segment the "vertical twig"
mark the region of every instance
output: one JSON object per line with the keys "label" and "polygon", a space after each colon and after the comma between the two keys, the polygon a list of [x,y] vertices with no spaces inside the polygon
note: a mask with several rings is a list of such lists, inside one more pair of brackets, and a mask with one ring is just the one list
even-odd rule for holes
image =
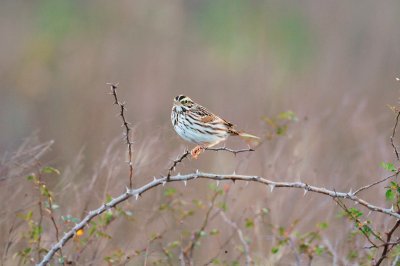
{"label": "vertical twig", "polygon": [[193,265],[193,254],[194,248],[201,236],[201,232],[204,231],[208,224],[210,215],[212,210],[213,210],[215,203],[216,200],[219,194],[219,192],[215,192],[211,200],[211,203],[206,213],[205,217],[201,226],[200,229],[195,232],[194,233],[191,240],[187,246],[183,250],[183,255],[185,260],[189,265]]}
{"label": "vertical twig", "polygon": [[390,231],[386,233],[386,243],[384,243],[383,248],[381,255],[374,265],[375,266],[379,266],[386,257],[387,259],[387,256],[393,247],[394,247],[399,244],[397,243],[390,243],[393,234],[397,229],[400,225],[400,220],[397,220],[397,221],[394,225],[390,230]]}
{"label": "vertical twig", "polygon": [[393,128],[392,135],[390,137],[390,141],[395,153],[396,157],[398,161],[400,160],[399,153],[394,143],[394,139],[396,132],[396,130],[398,123],[400,115],[400,111],[397,111],[397,114],[395,120],[395,124]]}
{"label": "vertical twig", "polygon": [[245,256],[245,265],[248,266],[250,265],[252,260],[251,259],[249,252],[250,252],[249,246],[245,239],[242,231],[236,223],[232,221],[227,217],[223,211],[220,211],[220,214],[224,221],[235,229],[238,234],[239,238],[242,243],[243,247],[243,251]]}
{"label": "vertical twig", "polygon": [[132,147],[133,143],[130,138],[130,133],[132,130],[129,125],[131,124],[126,120],[125,114],[126,110],[126,108],[125,103],[118,100],[117,90],[118,86],[118,83],[114,84],[115,83],[108,83],[106,84],[111,86],[111,93],[109,93],[113,96],[114,100],[114,104],[119,106],[119,117],[120,115],[122,121],[122,125],[120,126],[124,127],[124,138],[127,146],[128,154],[129,176],[129,188],[133,189],[132,188],[133,169],[132,156]]}
{"label": "vertical twig", "polygon": [[[40,217],[38,226],[42,228],[43,213],[43,209],[42,196],[41,187],[46,185],[45,184],[42,180],[41,166],[40,162],[36,159],[36,165],[38,176],[38,180],[39,200],[39,211]],[[55,230],[55,236],[58,243],[59,240],[59,230],[53,214],[53,210],[52,199],[51,195],[47,197],[47,198],[49,206],[48,208],[49,216]],[[62,249],[60,249],[59,252],[62,259],[62,265],[65,265]],[[38,253],[39,255],[39,262],[40,260],[40,246],[41,236],[39,235],[38,247],[39,249]]]}

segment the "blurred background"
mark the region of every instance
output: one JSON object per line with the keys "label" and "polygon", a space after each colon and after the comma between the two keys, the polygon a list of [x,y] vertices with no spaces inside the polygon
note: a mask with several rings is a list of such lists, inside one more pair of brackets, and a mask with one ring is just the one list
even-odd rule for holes
{"label": "blurred background", "polygon": [[[197,160],[186,161],[179,171],[183,173],[195,170],[262,175],[273,180],[300,181],[341,191],[347,191],[371,182],[384,174],[378,163],[394,160],[389,138],[395,117],[386,105],[396,105],[400,86],[396,79],[400,74],[400,1],[394,1],[264,1],[215,0],[167,1],[64,1],[60,0],[18,1],[3,0],[0,4],[0,133],[0,150],[5,162],[10,162],[13,155],[27,138],[32,142],[24,148],[55,140],[50,149],[41,159],[41,164],[57,167],[62,175],[46,179],[59,206],[59,215],[81,216],[85,210],[99,206],[107,194],[115,196],[122,192],[127,181],[127,171],[124,157],[125,151],[117,108],[113,103],[107,82],[119,82],[119,96],[127,105],[127,117],[134,129],[135,186],[140,185],[166,173],[171,161],[187,147],[192,148],[175,134],[169,120],[173,96],[184,94],[245,130],[264,138],[265,142],[252,154],[236,156],[222,153],[205,153]],[[316,223],[327,220],[332,222],[326,237],[339,254],[346,253],[339,244],[347,236],[336,233],[353,226],[335,218],[338,210],[331,200],[317,195],[303,196],[303,191],[277,190],[272,193],[255,184],[237,184],[229,188],[229,217],[241,225],[245,218],[263,208],[270,209],[270,223],[285,226],[300,218],[299,230],[310,230]],[[140,214],[132,224],[117,221],[107,232],[114,238],[103,243],[97,263],[105,263],[102,257],[116,248],[127,250],[139,249],[143,240],[162,227],[170,233],[163,241],[186,240],[178,232],[198,228],[203,213],[197,213],[198,218],[180,223],[154,221],[143,224],[164,199],[164,188],[158,188],[143,196],[141,205],[131,202],[123,206]],[[31,170],[27,167],[13,174],[3,168],[1,190],[3,210],[0,235],[5,236],[16,217],[16,209],[25,207],[35,192],[22,176]],[[251,248],[260,265],[272,263],[270,251],[275,241],[265,233],[251,232],[258,241],[252,241]],[[186,188],[181,184],[170,185],[178,190],[182,199],[200,198],[207,202],[209,195],[208,180],[189,182]],[[271,137],[271,120],[290,110],[298,118],[291,122],[284,135]],[[382,186],[361,196],[385,207]],[[196,257],[200,266],[205,262],[201,258],[219,246],[211,241],[208,248],[199,249]],[[42,237],[47,248],[55,239],[49,226]],[[233,147],[246,147],[240,140],[232,139],[226,144]],[[282,256],[277,261],[290,263],[294,257]],[[85,264],[94,259],[88,255],[77,264]],[[138,256],[132,265],[142,265],[142,257]],[[224,257],[228,260],[236,257],[233,251]],[[225,226],[222,219],[216,219],[216,226]],[[5,261],[12,265],[15,261],[8,255]],[[379,221],[384,218],[376,215],[372,219]],[[320,261],[332,261],[328,255]],[[3,247],[7,240],[0,238]],[[361,238],[360,246],[366,245]]]}

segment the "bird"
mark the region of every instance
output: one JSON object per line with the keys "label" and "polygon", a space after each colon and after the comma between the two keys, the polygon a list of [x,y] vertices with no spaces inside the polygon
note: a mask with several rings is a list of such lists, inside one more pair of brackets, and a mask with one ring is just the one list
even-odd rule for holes
{"label": "bird", "polygon": [[183,139],[189,142],[197,144],[197,146],[191,150],[191,156],[195,159],[197,159],[198,155],[207,148],[214,146],[219,143],[226,140],[230,136],[238,136],[248,142],[259,142],[260,138],[245,132],[236,129],[234,124],[214,114],[185,95],[179,95],[174,98],[171,115],[171,122],[177,134]]}

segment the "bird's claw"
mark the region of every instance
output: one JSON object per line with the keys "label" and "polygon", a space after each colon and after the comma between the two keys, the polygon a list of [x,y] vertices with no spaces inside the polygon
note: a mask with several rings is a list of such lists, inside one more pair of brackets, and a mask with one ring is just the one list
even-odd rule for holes
{"label": "bird's claw", "polygon": [[197,159],[199,155],[199,154],[203,152],[205,148],[202,146],[199,145],[195,147],[191,150],[190,155],[191,153],[192,158]]}

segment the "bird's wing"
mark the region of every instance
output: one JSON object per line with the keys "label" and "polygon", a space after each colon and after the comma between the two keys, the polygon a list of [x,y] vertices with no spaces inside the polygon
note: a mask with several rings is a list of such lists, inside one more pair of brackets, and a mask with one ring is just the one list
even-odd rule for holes
{"label": "bird's wing", "polygon": [[197,106],[199,107],[195,109],[197,110],[196,112],[200,117],[201,121],[204,123],[222,122],[224,124],[229,128],[233,128],[234,126],[235,125],[225,120],[214,114],[208,110],[204,107],[200,105]]}

